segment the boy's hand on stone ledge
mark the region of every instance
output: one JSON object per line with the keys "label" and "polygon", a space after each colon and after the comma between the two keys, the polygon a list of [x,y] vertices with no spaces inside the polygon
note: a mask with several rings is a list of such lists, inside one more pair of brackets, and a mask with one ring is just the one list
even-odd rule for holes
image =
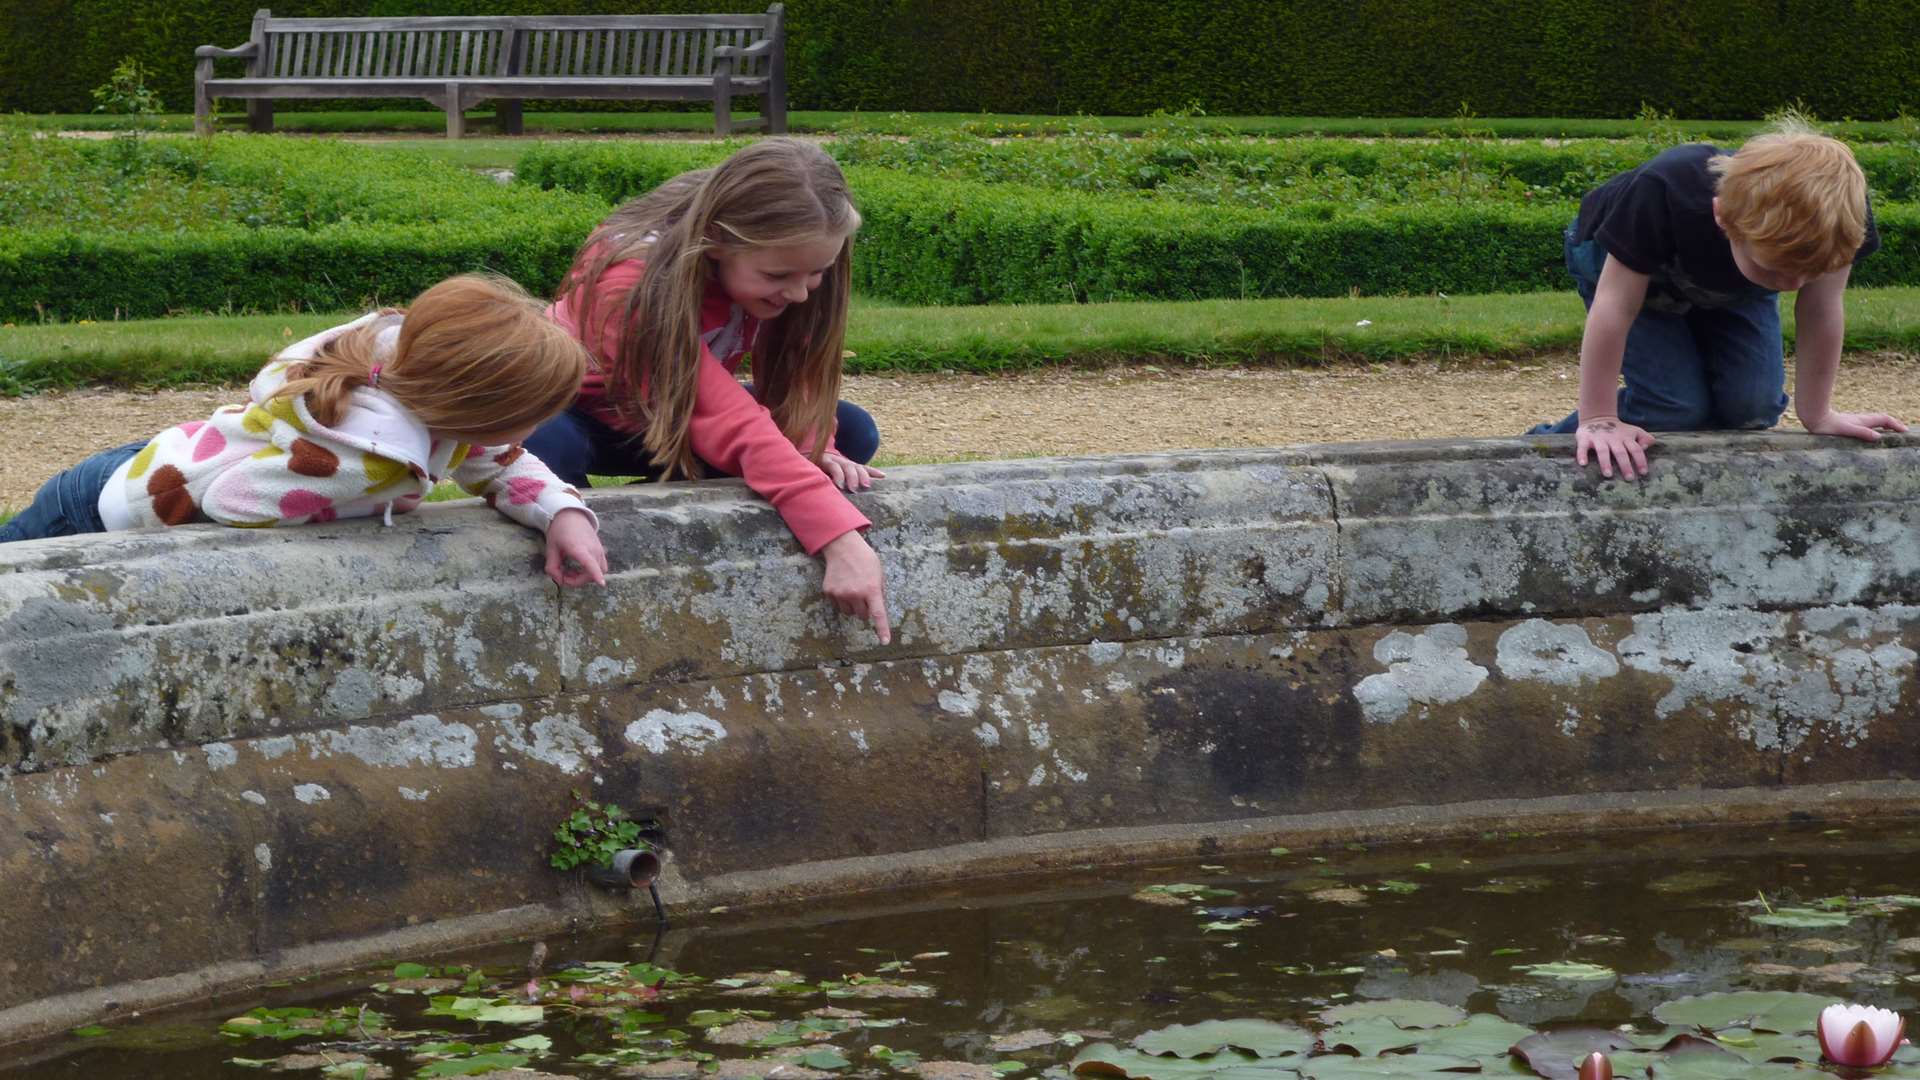
{"label": "boy's hand on stone ledge", "polygon": [[583,585],[590,582],[604,586],[609,564],[591,515],[576,508],[568,508],[560,511],[549,524],[546,536],[546,573],[558,584],[569,587]]}
{"label": "boy's hand on stone ledge", "polygon": [[1603,477],[1611,478],[1616,463],[1624,479],[1631,480],[1649,472],[1645,450],[1657,440],[1641,427],[1625,423],[1613,416],[1596,416],[1582,419],[1576,432],[1576,463],[1584,468],[1590,453],[1597,462]]}
{"label": "boy's hand on stone ledge", "polygon": [[1908,431],[1907,425],[1891,415],[1882,413],[1853,413],[1830,411],[1821,416],[1801,418],[1803,426],[1812,434],[1845,436],[1865,441],[1878,441],[1882,430],[1897,432]]}

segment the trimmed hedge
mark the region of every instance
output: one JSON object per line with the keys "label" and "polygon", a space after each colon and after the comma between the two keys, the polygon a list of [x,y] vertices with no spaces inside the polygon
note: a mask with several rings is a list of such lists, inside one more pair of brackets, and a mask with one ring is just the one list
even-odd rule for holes
{"label": "trimmed hedge", "polygon": [[[1336,201],[1414,202],[1456,197],[1577,199],[1617,173],[1642,164],[1676,142],[1651,140],[1566,142],[1555,146],[1474,139],[1373,143],[1334,139],[1291,139],[1278,142],[1200,137],[1180,131],[1161,131],[1137,139],[1083,129],[1055,139],[994,141],[964,134],[929,133],[903,140],[855,136],[826,144],[842,165],[868,165],[942,178],[1021,183],[1079,191],[1207,194],[1205,201],[1254,206],[1281,206],[1334,194]],[[1920,201],[1920,154],[1909,146],[1868,144],[1854,148],[1877,202]],[[1316,179],[1337,173],[1360,183],[1317,183]],[[1216,182],[1225,191],[1209,192],[1206,184]],[[1364,194],[1347,194],[1342,187],[1358,188]]]}
{"label": "trimmed hedge", "polygon": [[[857,289],[909,305],[1130,300],[1509,292],[1565,288],[1561,234],[1574,209],[1571,203],[1524,206],[1484,203],[1410,205],[1357,213],[1275,213],[1080,193],[1019,185],[947,180],[854,165],[845,169],[864,219],[853,267]],[[650,189],[670,175],[720,159],[726,147],[669,148],[605,145],[540,147],[523,159],[518,177],[527,183],[574,188],[617,202]],[[1920,207],[1892,202],[1878,208],[1883,250],[1863,263],[1854,280],[1863,285],[1920,283]]]}
{"label": "trimmed hedge", "polygon": [[[1465,107],[1487,116],[1632,116],[1645,102],[1690,118],[1752,118],[1797,99],[1822,115],[1881,119],[1920,105],[1920,66],[1912,62],[1911,43],[1920,37],[1920,0],[1692,0],[1486,0],[1468,5],[1452,0],[1072,0],[795,0],[789,6],[791,105],[796,108],[1134,115],[1195,104],[1213,114],[1445,116]],[[194,46],[245,41],[256,0],[187,0],[126,4],[105,0],[0,0],[0,109],[81,113],[121,57],[133,56],[158,74],[156,88],[169,108],[189,105]],[[296,9],[305,16],[765,10],[763,0],[309,0]]]}
{"label": "trimmed hedge", "polygon": [[[538,293],[556,287],[585,233],[606,214],[606,204],[587,196],[505,185],[426,157],[339,144],[221,137],[208,147],[200,181],[257,189],[278,201],[274,224],[255,227],[229,220],[112,229],[66,225],[0,229],[0,319],[132,318],[202,310],[336,310],[380,302],[403,303],[445,276],[484,268],[503,273]],[[306,228],[286,225],[288,218],[308,222]],[[162,150],[167,140],[138,144]]]}

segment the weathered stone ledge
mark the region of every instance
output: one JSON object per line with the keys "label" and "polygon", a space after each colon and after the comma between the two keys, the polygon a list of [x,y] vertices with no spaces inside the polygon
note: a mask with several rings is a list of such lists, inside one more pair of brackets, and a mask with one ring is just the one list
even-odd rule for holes
{"label": "weathered stone ledge", "polygon": [[[1663,439],[1647,481],[1605,483],[1570,466],[1565,439],[1375,445],[901,468],[861,501],[887,564],[897,639],[887,648],[817,598],[818,573],[768,507],[727,481],[595,493],[615,574],[606,591],[558,591],[539,574],[537,540],[476,505],[433,506],[386,529],[368,521],[272,532],[201,528],[0,547],[0,867],[13,916],[0,926],[0,1039],[39,1029],[94,1002],[164,999],[375,950],[415,924],[438,921],[446,944],[624,911],[545,867],[542,849],[573,788],[666,811],[676,848],[668,900],[782,895],[1027,865],[1055,840],[1082,859],[1132,850],[1110,830],[1176,829],[1174,847],[1237,830],[1305,830],[1312,815],[1362,814],[1376,834],[1497,798],[1566,828],[1622,818],[1625,805],[1686,792],[1670,821],[1712,820],[1719,789],[1770,792],[1759,815],[1828,802],[1829,785],[1892,783],[1920,774],[1914,683],[1920,650],[1920,439],[1875,445],[1771,435]],[[1898,812],[1912,793],[1897,782],[1860,806]]]}

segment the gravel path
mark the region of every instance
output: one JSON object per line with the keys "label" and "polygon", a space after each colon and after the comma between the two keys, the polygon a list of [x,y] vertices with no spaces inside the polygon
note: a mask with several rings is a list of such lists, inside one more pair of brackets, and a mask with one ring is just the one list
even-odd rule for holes
{"label": "gravel path", "polygon": [[[1401,364],[1323,369],[1167,369],[1136,367],[997,375],[860,376],[847,378],[844,395],[873,411],[883,432],[882,463],[1408,438],[1508,435],[1571,409],[1577,391],[1573,357],[1560,354],[1518,364]],[[142,392],[95,390],[0,399],[0,506],[20,508],[50,475],[88,453],[145,436],[181,420],[203,417],[219,404],[241,399],[239,388]],[[1920,355],[1852,354],[1843,366],[1837,398],[1840,408],[1886,410],[1920,421]]]}

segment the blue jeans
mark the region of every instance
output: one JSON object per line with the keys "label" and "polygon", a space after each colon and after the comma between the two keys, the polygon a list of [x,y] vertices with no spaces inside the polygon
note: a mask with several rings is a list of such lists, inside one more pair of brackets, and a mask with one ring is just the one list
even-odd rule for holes
{"label": "blue jeans", "polygon": [[28,507],[0,527],[0,543],[107,531],[97,512],[100,496],[112,474],[125,462],[146,446],[147,439],[91,455],[78,464],[61,472],[44,484]]}
{"label": "blue jeans", "polygon": [[[642,438],[617,431],[580,409],[569,409],[540,426],[523,445],[564,481],[579,487],[587,486],[590,475],[655,478],[660,474],[648,458]],[[871,460],[879,447],[880,437],[875,421],[865,409],[843,400],[837,404],[835,446],[842,455],[863,465]]]}
{"label": "blue jeans", "polygon": [[[1760,292],[1722,308],[1695,307],[1681,314],[1642,308],[1628,332],[1623,359],[1624,384],[1617,397],[1617,417],[1649,431],[1772,428],[1787,407],[1782,334],[1777,292]],[[1565,262],[1586,307],[1591,309],[1606,251],[1594,240],[1575,245],[1572,226],[1565,233]],[[1578,411],[1555,423],[1542,423],[1527,434],[1568,434],[1578,429]]]}

